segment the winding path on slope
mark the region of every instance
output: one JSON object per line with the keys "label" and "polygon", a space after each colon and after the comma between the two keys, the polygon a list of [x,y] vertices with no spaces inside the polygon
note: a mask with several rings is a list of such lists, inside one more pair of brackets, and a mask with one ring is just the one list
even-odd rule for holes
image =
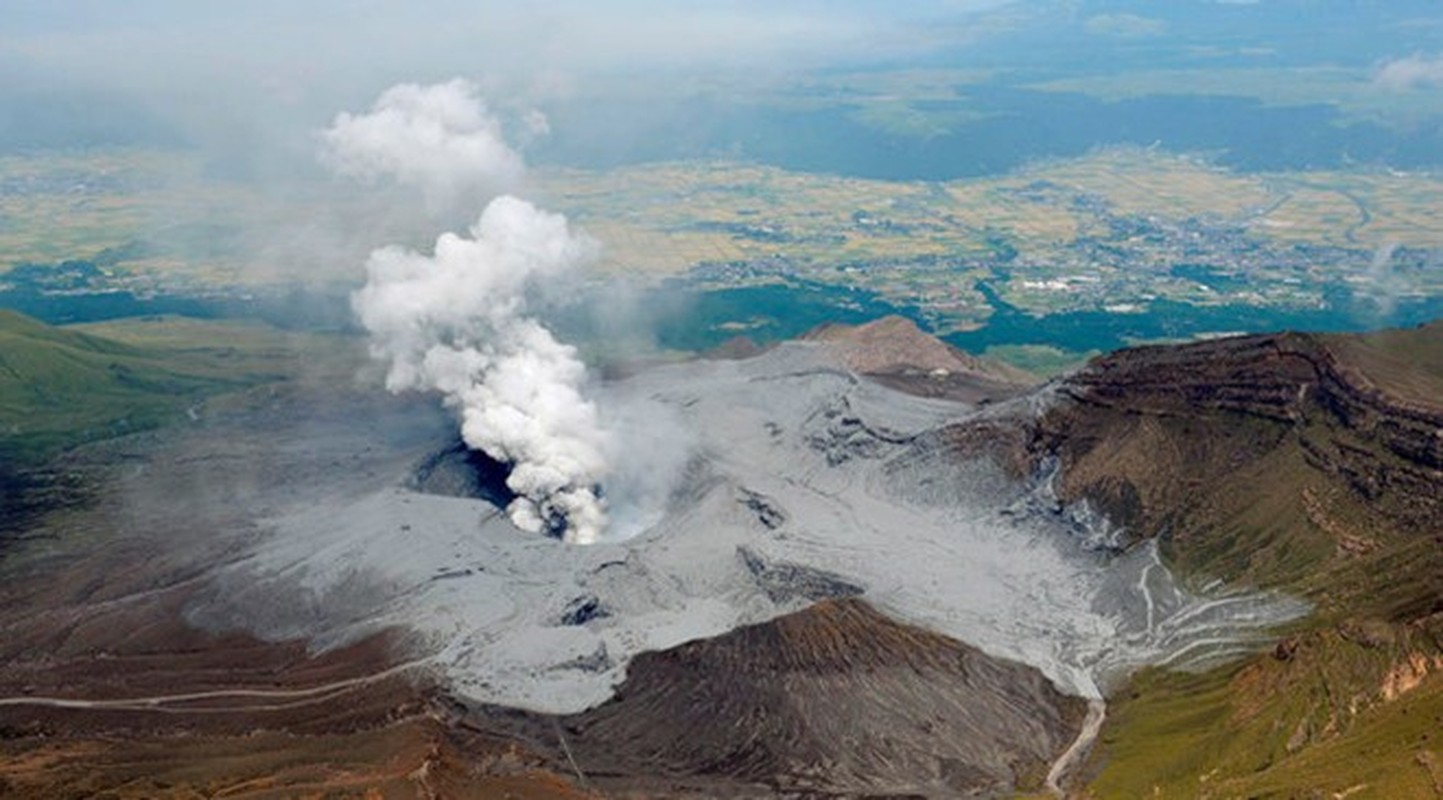
{"label": "winding path on slope", "polygon": [[1088,711],[1077,737],[1066,751],[1062,753],[1049,769],[1045,784],[1048,790],[1058,797],[1065,797],[1066,793],[1061,785],[1068,772],[1074,768],[1096,740],[1106,717],[1106,703],[1100,699],[1090,699],[1088,703]]}
{"label": "winding path on slope", "polygon": [[[51,697],[23,696],[0,698],[0,707],[15,706],[41,706],[54,708],[108,710],[151,710],[167,712],[198,713],[247,712],[291,707],[326,700],[346,691],[385,680],[407,671],[428,665],[436,659],[432,656],[408,662],[374,673],[302,689],[240,689],[128,698],[97,700]],[[277,706],[259,705],[241,705],[226,707],[176,708],[174,704],[229,698],[239,698],[296,700],[300,702]]]}

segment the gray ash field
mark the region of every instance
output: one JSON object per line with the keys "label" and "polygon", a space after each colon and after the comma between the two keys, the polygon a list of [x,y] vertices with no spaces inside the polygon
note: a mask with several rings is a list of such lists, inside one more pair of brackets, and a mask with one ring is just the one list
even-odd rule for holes
{"label": "gray ash field", "polygon": [[1101,538],[1047,496],[1046,483],[1014,481],[987,455],[964,457],[948,449],[941,428],[983,414],[993,421],[1033,414],[1047,391],[984,407],[908,395],[873,383],[843,369],[825,345],[794,343],[744,361],[700,361],[656,368],[602,387],[601,406],[644,398],[673,414],[695,437],[673,483],[655,506],[617,504],[606,540],[580,547],[517,530],[491,501],[426,492],[414,473],[448,445],[444,418],[395,447],[393,458],[348,479],[329,474],[333,489],[294,500],[246,501],[260,534],[246,555],[214,573],[215,589],[191,609],[190,620],[208,626],[242,625],[267,638],[309,637],[318,647],[335,646],[394,625],[408,629],[455,692],[474,701],[555,713],[576,713],[610,699],[634,657],[772,619],[828,597],[859,596],[889,615],[954,637],[990,655],[1036,668],[1064,693],[1097,699],[1112,680],[1143,664],[1204,665],[1263,643],[1268,627],[1304,613],[1304,604],[1260,594],[1197,592],[1178,586],[1149,543],[1118,554],[1098,545]]}

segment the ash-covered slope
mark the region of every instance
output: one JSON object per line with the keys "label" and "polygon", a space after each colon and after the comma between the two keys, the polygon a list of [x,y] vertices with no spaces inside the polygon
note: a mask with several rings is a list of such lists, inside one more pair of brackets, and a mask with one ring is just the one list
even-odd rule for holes
{"label": "ash-covered slope", "polygon": [[[1097,699],[1107,684],[1142,663],[1196,665],[1261,645],[1268,624],[1299,615],[1301,606],[1277,598],[1220,591],[1196,593],[1176,584],[1149,544],[1121,554],[1097,549],[1089,521],[1060,513],[1045,484],[1011,480],[989,455],[960,458],[946,446],[945,426],[983,414],[1003,425],[1032,418],[1038,403],[1030,397],[986,407],[905,394],[857,377],[823,344],[790,343],[748,360],[692,362],[658,367],[604,387],[600,402],[625,407],[639,399],[669,413],[693,438],[689,462],[656,508],[613,504],[613,526],[636,534],[581,548],[518,531],[492,502],[418,492],[414,476],[398,475],[388,489],[364,487],[273,509],[260,523],[271,532],[245,558],[220,570],[215,589],[189,612],[196,623],[214,627],[241,626],[271,638],[309,637],[321,647],[349,641],[387,625],[402,625],[422,634],[453,689],[476,700],[558,713],[578,711],[608,700],[634,657],[771,619],[826,597],[861,595],[889,615],[931,628],[994,655],[1036,667],[1064,692]],[[418,451],[423,468],[436,460]]]}
{"label": "ash-covered slope", "polygon": [[[1040,789],[1049,765],[1074,738],[1086,704],[1062,694],[1031,668],[992,658],[952,639],[889,619],[858,599],[823,601],[797,613],[635,659],[615,698],[593,710],[557,720],[568,751],[553,753],[559,762],[568,756],[586,777],[601,788],[630,796],[753,796],[792,792],[809,795],[961,797]],[[558,741],[547,719],[481,709],[469,716],[470,724],[536,741]]]}

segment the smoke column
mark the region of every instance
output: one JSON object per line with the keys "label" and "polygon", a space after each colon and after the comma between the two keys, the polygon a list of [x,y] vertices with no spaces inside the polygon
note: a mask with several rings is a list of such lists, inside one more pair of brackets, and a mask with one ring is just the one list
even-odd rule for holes
{"label": "smoke column", "polygon": [[[429,254],[395,246],[373,251],[367,262],[367,284],[352,296],[353,309],[371,336],[370,353],[388,365],[386,384],[391,391],[437,391],[458,415],[465,444],[513,466],[507,484],[519,496],[506,510],[515,524],[528,531],[563,532],[567,542],[590,543],[598,538],[607,524],[606,507],[595,489],[608,470],[609,434],[600,426],[596,406],[585,397],[586,371],[574,348],[557,341],[527,310],[528,287],[538,280],[561,281],[596,254],[595,242],[571,231],[565,219],[507,194],[492,199],[467,234],[442,233]],[[500,123],[488,113],[472,85],[458,80],[429,86],[401,85],[384,92],[367,115],[340,114],[322,135],[325,161],[340,174],[367,180],[385,178],[420,190],[431,204],[456,202],[471,194],[482,199],[519,181],[524,171],[521,158],[502,140]]]}
{"label": "smoke column", "polygon": [[[500,121],[491,115],[472,84],[459,78],[445,83],[431,85],[401,84],[384,91],[367,114],[340,113],[321,136],[323,144],[322,160],[339,175],[369,182],[387,178],[401,185],[421,190],[430,208],[440,210],[462,200],[485,199],[515,188],[525,174],[524,160],[505,142]],[[544,124],[544,116],[539,123],[528,123],[528,127]]]}

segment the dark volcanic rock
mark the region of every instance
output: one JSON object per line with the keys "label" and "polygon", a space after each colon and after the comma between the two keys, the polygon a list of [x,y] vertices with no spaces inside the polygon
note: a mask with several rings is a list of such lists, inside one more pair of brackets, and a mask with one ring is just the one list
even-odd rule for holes
{"label": "dark volcanic rock", "polygon": [[745,489],[739,491],[741,503],[756,516],[757,521],[766,528],[770,530],[775,530],[781,527],[787,520],[787,516],[784,510],[772,499],[760,493]]}
{"label": "dark volcanic rock", "polygon": [[829,465],[837,466],[853,459],[874,459],[882,456],[889,445],[907,443],[909,437],[881,428],[873,428],[854,411],[848,398],[840,397],[815,413],[804,422],[805,440],[811,448],[824,454]]}
{"label": "dark volcanic rock", "polygon": [[504,509],[517,497],[505,483],[510,471],[508,466],[491,458],[481,451],[470,448],[457,439],[429,456],[416,466],[409,484],[415,490],[429,494],[482,499]]}
{"label": "dark volcanic rock", "polygon": [[812,601],[859,596],[865,591],[862,587],[833,573],[792,563],[772,561],[749,549],[740,547],[736,553],[757,584],[774,603],[785,603],[797,600],[808,600]]}
{"label": "dark volcanic rock", "polygon": [[[1064,390],[1086,410],[1065,410],[1050,419],[1041,432],[1043,444],[1067,455],[1069,489],[1078,494],[1086,460],[1118,416],[1164,423],[1187,420],[1200,427],[1232,426],[1219,439],[1231,448],[1231,453],[1208,452],[1188,461],[1200,470],[1223,455],[1235,468],[1289,441],[1304,449],[1312,466],[1345,479],[1364,499],[1383,502],[1403,523],[1422,524],[1434,521],[1443,497],[1443,405],[1428,406],[1400,400],[1372,384],[1337,352],[1347,340],[1291,334],[1226,339],[1182,347],[1153,347],[1122,351],[1099,360],[1067,381]],[[1136,485],[1120,476],[1098,477],[1087,491],[1113,511],[1154,523],[1160,507],[1176,503],[1140,502]],[[1417,335],[1443,338],[1443,327]],[[1127,496],[1131,502],[1113,502]]]}
{"label": "dark volcanic rock", "polygon": [[494,710],[473,713],[470,724],[523,736],[527,742],[556,741],[558,762],[565,763],[560,736],[580,771],[601,789],[630,797],[676,797],[680,796],[931,797],[1009,796],[1016,788],[1037,790],[1050,762],[1072,742],[1085,709],[1082,700],[1061,695],[1035,669],[989,657],[955,640],[885,618],[859,599],[824,601],[802,612],[634,659],[616,698],[590,711],[558,719]]}
{"label": "dark volcanic rock", "polygon": [[560,619],[561,624],[569,626],[579,626],[596,619],[609,617],[611,613],[595,595],[586,595],[573,599],[562,612]]}

